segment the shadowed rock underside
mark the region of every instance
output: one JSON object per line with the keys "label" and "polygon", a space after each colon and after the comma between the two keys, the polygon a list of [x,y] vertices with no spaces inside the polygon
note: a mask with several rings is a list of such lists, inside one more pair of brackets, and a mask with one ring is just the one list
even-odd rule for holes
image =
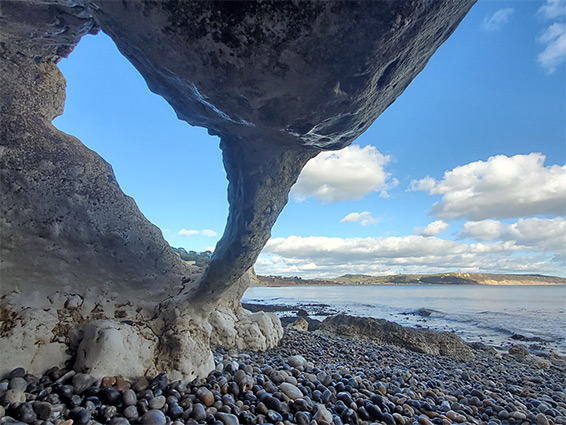
{"label": "shadowed rock underside", "polygon": [[[321,151],[348,146],[398,97],[469,10],[475,0],[395,2],[386,1],[332,2],[134,1],[70,0],[2,1],[0,58],[2,201],[0,208],[2,337],[12,349],[4,358],[31,364],[42,367],[41,359],[61,361],[88,340],[107,334],[106,341],[119,351],[148,340],[148,350],[139,350],[144,369],[175,370],[187,376],[203,375],[210,366],[210,337],[217,343],[223,336],[236,346],[245,340],[260,348],[276,343],[281,329],[277,319],[247,319],[238,302],[246,282],[245,272],[254,264],[304,164]],[[70,53],[82,36],[101,29],[111,36],[120,50],[144,76],[150,89],[164,97],[175,109],[179,118],[219,136],[228,180],[229,217],[208,269],[202,275],[185,264],[169,247],[158,228],[147,221],[132,199],[122,193],[109,164],[75,138],[53,128],[52,119],[63,112],[65,82],[55,63]],[[76,368],[94,370],[98,360],[85,353]],[[108,373],[108,365],[98,367],[96,374]],[[249,321],[246,330],[234,324]],[[42,336],[34,336],[40,323]]]}

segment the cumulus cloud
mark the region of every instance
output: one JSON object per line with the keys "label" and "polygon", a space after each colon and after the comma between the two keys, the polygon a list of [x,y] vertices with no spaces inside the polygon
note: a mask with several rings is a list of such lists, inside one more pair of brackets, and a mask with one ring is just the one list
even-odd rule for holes
{"label": "cumulus cloud", "polygon": [[179,235],[187,237],[196,236],[203,235],[201,236],[212,237],[216,237],[218,233],[210,229],[194,230],[183,229],[178,232]]}
{"label": "cumulus cloud", "polygon": [[379,192],[381,197],[388,197],[387,191],[396,186],[398,181],[385,171],[385,165],[391,161],[390,156],[384,155],[372,146],[361,147],[353,145],[339,151],[331,152],[323,152],[308,162],[291,192],[294,198],[299,201],[312,197],[325,204],[343,201],[360,199],[372,192]]}
{"label": "cumulus cloud", "polygon": [[437,220],[429,224],[425,227],[414,227],[414,233],[425,237],[436,236],[445,231],[450,225],[441,220]]}
{"label": "cumulus cloud", "polygon": [[484,18],[482,22],[482,29],[489,32],[496,31],[502,27],[509,22],[510,17],[513,13],[513,8],[504,8],[498,10],[491,15]]}
{"label": "cumulus cloud", "polygon": [[566,253],[566,220],[560,216],[552,219],[531,218],[527,219],[521,219],[514,223],[508,226],[502,238],[513,242],[518,245],[525,246],[537,251],[557,252],[557,254],[562,254]]}
{"label": "cumulus cloud", "polygon": [[566,253],[566,220],[561,217],[550,219],[536,218],[522,218],[515,222],[510,224],[503,223],[496,220],[486,220],[475,222],[465,222],[461,236],[479,241],[493,241],[498,240],[510,242],[520,249],[527,248],[535,251],[556,252],[557,254]]}
{"label": "cumulus cloud", "polygon": [[364,226],[372,225],[378,223],[381,219],[373,217],[369,211],[365,211],[360,213],[354,212],[347,215],[342,219],[341,218],[340,223],[349,222],[360,222],[361,225]]}
{"label": "cumulus cloud", "polygon": [[479,161],[460,166],[446,172],[442,180],[438,181],[429,177],[411,182],[409,190],[424,190],[433,195],[442,195],[442,200],[434,204],[430,214],[444,220],[468,219],[475,222],[492,218],[501,219],[533,216],[542,214],[561,215],[566,214],[566,165],[544,166],[545,156],[539,153],[532,153],[527,155],[517,155],[510,157],[502,155],[491,157],[486,161]]}
{"label": "cumulus cloud", "polygon": [[537,61],[549,75],[554,73],[558,67],[566,62],[566,24],[565,20],[566,12],[566,0],[547,0],[539,9],[539,13],[543,18],[554,21],[546,27],[538,38],[539,42],[544,45],[544,49],[537,57]]}
{"label": "cumulus cloud", "polygon": [[[314,236],[308,237],[290,236],[286,238],[276,238],[269,240],[256,265],[256,271],[261,274],[274,274],[297,275],[305,277],[330,277],[348,273],[388,274],[395,273],[432,273],[456,270],[464,272],[527,273],[564,274],[564,264],[554,252],[528,250],[511,240],[502,240],[490,243],[466,243],[416,235],[400,237],[368,238],[343,238]],[[524,242],[527,236],[522,236]]]}

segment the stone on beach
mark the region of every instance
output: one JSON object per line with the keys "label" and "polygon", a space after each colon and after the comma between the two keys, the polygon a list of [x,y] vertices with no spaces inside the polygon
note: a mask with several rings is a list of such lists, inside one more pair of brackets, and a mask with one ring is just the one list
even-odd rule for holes
{"label": "stone on beach", "polygon": [[[120,391],[115,387],[99,387],[98,381],[78,395],[76,387],[64,382],[72,382],[72,377],[65,370],[53,369],[40,378],[25,374],[27,387],[24,399],[16,405],[8,405],[0,425],[34,419],[34,413],[41,422],[49,415],[69,424],[102,423],[112,425],[195,425],[199,423],[230,425],[272,423],[309,425],[314,420],[319,424],[345,424],[384,423],[389,425],[471,423],[518,425],[527,422],[539,425],[566,424],[566,398],[563,383],[566,379],[566,367],[559,362],[554,362],[552,374],[508,354],[497,356],[488,351],[477,351],[474,360],[463,362],[454,358],[418,353],[395,346],[378,344],[366,339],[347,338],[288,330],[280,346],[265,352],[244,352],[218,348],[215,356],[216,368],[205,378],[189,382],[173,381],[163,374],[137,380],[130,388],[123,383]],[[12,379],[8,377],[0,381],[0,400],[4,400]],[[240,391],[238,384],[248,380],[252,381],[246,391]],[[104,382],[119,385],[118,377]],[[301,371],[290,363],[301,365]],[[86,379],[80,376],[75,381]]]}
{"label": "stone on beach", "polygon": [[439,354],[452,357],[461,360],[473,360],[474,356],[472,349],[459,337],[447,332],[439,332],[426,329],[416,329],[402,326],[396,323],[381,319],[366,317],[357,317],[344,314],[338,314],[327,318],[321,323],[320,331],[360,338],[366,338],[379,343],[397,345],[418,352],[430,354]]}

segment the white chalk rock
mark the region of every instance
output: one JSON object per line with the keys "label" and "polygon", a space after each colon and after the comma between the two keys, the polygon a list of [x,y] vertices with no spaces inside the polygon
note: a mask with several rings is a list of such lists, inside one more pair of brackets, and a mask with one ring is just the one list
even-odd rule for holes
{"label": "white chalk rock", "polygon": [[147,332],[143,332],[134,326],[115,322],[108,320],[99,320],[87,324],[83,330],[84,336],[78,347],[76,361],[74,367],[77,371],[84,372],[97,377],[120,375],[128,379],[143,376],[152,365],[157,344],[157,338]]}
{"label": "white chalk rock", "polygon": [[283,335],[283,329],[280,320],[275,314],[262,312],[252,313],[242,308],[237,309],[236,311],[224,306],[220,306],[211,315],[209,319],[212,329],[210,340],[212,345],[228,347],[235,347],[239,349],[258,350],[265,350],[273,347],[277,345]]}
{"label": "white chalk rock", "polygon": [[1,336],[0,351],[0,376],[4,376],[16,367],[24,367],[28,372],[40,375],[55,364],[63,365],[68,360],[67,347],[63,336],[59,335],[60,331],[58,315],[56,310],[52,309],[26,308],[16,312],[6,306],[2,306],[4,317],[3,321],[4,329]]}
{"label": "white chalk rock", "polygon": [[308,331],[309,324],[308,324],[307,320],[303,318],[299,318],[294,322],[287,325],[287,328],[305,332]]}

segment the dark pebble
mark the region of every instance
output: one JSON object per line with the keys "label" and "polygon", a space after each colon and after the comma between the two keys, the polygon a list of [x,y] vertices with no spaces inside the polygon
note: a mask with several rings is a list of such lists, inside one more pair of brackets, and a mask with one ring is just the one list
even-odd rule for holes
{"label": "dark pebble", "polygon": [[53,411],[53,406],[51,403],[45,402],[36,402],[33,407],[38,419],[46,421],[49,419]]}
{"label": "dark pebble", "polygon": [[205,420],[206,416],[206,414],[205,409],[203,405],[199,403],[193,405],[193,408],[191,416],[194,419],[198,422]]}
{"label": "dark pebble", "polygon": [[85,408],[79,407],[75,407],[77,408],[72,409],[70,413],[70,418],[73,419],[73,425],[85,425],[90,421],[91,417],[90,413]]}
{"label": "dark pebble", "polygon": [[153,379],[149,385],[149,389],[153,391],[159,390],[163,391],[166,387],[168,383],[168,380],[165,373],[162,373]]}
{"label": "dark pebble", "polygon": [[31,423],[36,420],[37,416],[33,409],[32,405],[28,402],[24,402],[19,405],[16,409],[17,415],[16,415],[18,419],[26,423]]}
{"label": "dark pebble", "polygon": [[145,413],[141,420],[141,423],[145,425],[165,425],[167,421],[165,416],[164,413],[159,410],[150,410],[146,413]]}
{"label": "dark pebble", "polygon": [[120,417],[115,417],[117,418],[113,418],[108,424],[109,425],[130,425],[130,423],[126,418]]}
{"label": "dark pebble", "polygon": [[121,397],[121,393],[119,391],[112,387],[105,387],[100,390],[100,391],[98,395],[99,398],[103,401],[110,404],[114,404],[118,402]]}
{"label": "dark pebble", "polygon": [[220,420],[223,425],[239,425],[239,420],[237,416],[233,414],[227,413],[218,413],[217,416]]}

